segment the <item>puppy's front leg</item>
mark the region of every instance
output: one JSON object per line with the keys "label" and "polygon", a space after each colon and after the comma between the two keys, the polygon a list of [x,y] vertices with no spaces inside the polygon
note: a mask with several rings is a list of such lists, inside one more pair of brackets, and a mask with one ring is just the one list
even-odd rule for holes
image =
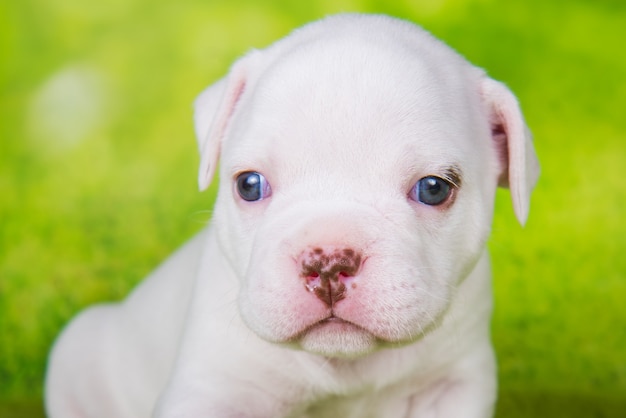
{"label": "puppy's front leg", "polygon": [[301,382],[287,353],[283,354],[282,350],[257,338],[241,325],[237,316],[233,314],[227,314],[216,321],[228,325],[219,332],[208,320],[205,329],[212,331],[204,335],[197,335],[192,341],[181,348],[181,354],[167,387],[160,398],[153,416],[157,418],[192,418],[208,417],[231,418],[261,418],[286,416],[293,406],[293,402],[303,398]]}
{"label": "puppy's front leg", "polygon": [[491,347],[485,347],[478,356],[471,358],[475,361],[466,362],[461,374],[442,381],[425,392],[414,396],[411,400],[410,411],[406,418],[489,418],[493,417],[497,389],[495,360]]}
{"label": "puppy's front leg", "polygon": [[[188,387],[184,394],[178,391],[168,393],[165,397],[160,400],[153,416],[155,418],[180,418],[199,417],[240,418],[261,418],[286,416],[289,410],[288,406],[280,402],[269,388],[265,388],[256,387],[245,381],[228,381],[224,380],[220,382],[204,382],[202,386],[196,388]],[[214,386],[211,390],[206,388],[206,384]]]}
{"label": "puppy's front leg", "polygon": [[[304,388],[295,366],[288,358],[278,358],[274,347],[253,338],[231,339],[224,338],[213,345],[215,352],[208,349],[190,350],[185,352],[184,360],[180,361],[166,389],[159,400],[153,418],[198,418],[205,417],[228,418],[262,418],[287,416],[290,410],[305,397]],[[249,355],[252,350],[257,356]],[[229,344],[221,345],[226,340]],[[276,368],[277,364],[284,366]]]}
{"label": "puppy's front leg", "polygon": [[425,399],[423,395],[413,400],[408,418],[492,418],[495,400],[495,395],[491,394],[492,390],[487,390],[483,387],[478,387],[479,383],[468,381],[470,382],[450,382],[442,383],[441,387],[437,388],[436,399]]}

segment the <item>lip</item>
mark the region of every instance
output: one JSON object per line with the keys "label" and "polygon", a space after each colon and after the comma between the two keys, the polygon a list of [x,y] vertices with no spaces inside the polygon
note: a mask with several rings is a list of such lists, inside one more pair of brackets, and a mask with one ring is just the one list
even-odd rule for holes
{"label": "lip", "polygon": [[353,325],[341,318],[331,315],[331,316],[324,319],[318,322],[319,326],[327,323],[330,324],[348,324]]}

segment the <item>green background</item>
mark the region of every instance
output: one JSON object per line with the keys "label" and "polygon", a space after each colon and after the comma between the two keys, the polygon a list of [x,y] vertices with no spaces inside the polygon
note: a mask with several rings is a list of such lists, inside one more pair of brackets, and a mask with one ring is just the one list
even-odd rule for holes
{"label": "green background", "polygon": [[626,183],[622,177],[626,166],[626,1],[471,0],[331,0],[213,1],[183,0],[168,2],[149,0],[3,0],[0,9],[0,417],[41,417],[42,380],[49,346],[64,323],[80,309],[96,301],[120,299],[162,259],[207,222],[215,190],[199,194],[196,185],[197,155],[191,120],[191,103],[197,93],[224,74],[232,61],[252,47],[264,47],[301,24],[337,11],[384,12],[418,22],[498,79],[507,83],[519,98],[534,136],[543,172],[533,199],[529,222],[523,230],[515,222],[507,190],[498,193],[493,237],[490,242],[494,267],[496,308],[492,329],[499,360],[500,398],[497,417],[626,417],[626,219]]}

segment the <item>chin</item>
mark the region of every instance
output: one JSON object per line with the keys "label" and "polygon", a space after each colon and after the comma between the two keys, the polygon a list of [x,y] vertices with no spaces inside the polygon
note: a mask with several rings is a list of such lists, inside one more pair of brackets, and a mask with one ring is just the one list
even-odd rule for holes
{"label": "chin", "polygon": [[327,357],[340,358],[354,358],[362,356],[372,352],[378,347],[379,341],[373,334],[358,326],[343,320],[332,318],[317,323],[307,329],[298,336],[293,342],[302,349],[309,352]]}

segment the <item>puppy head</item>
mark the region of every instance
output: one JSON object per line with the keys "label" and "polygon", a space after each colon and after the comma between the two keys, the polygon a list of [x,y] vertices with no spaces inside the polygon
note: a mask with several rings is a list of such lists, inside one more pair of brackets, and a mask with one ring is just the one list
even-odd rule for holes
{"label": "puppy head", "polygon": [[415,341],[427,333],[445,313],[457,286],[470,273],[483,251],[490,228],[496,186],[509,186],[518,220],[526,221],[530,193],[539,172],[530,137],[514,97],[503,85],[492,80],[441,43],[412,24],[381,16],[341,15],[308,25],[263,51],[254,51],[237,62],[228,76],[205,91],[197,101],[195,118],[201,153],[200,188],[207,186],[221,157],[220,188],[213,219],[222,250],[242,283],[239,299],[241,315],[252,330],[269,341],[293,345],[328,356],[357,356],[384,345]]}

